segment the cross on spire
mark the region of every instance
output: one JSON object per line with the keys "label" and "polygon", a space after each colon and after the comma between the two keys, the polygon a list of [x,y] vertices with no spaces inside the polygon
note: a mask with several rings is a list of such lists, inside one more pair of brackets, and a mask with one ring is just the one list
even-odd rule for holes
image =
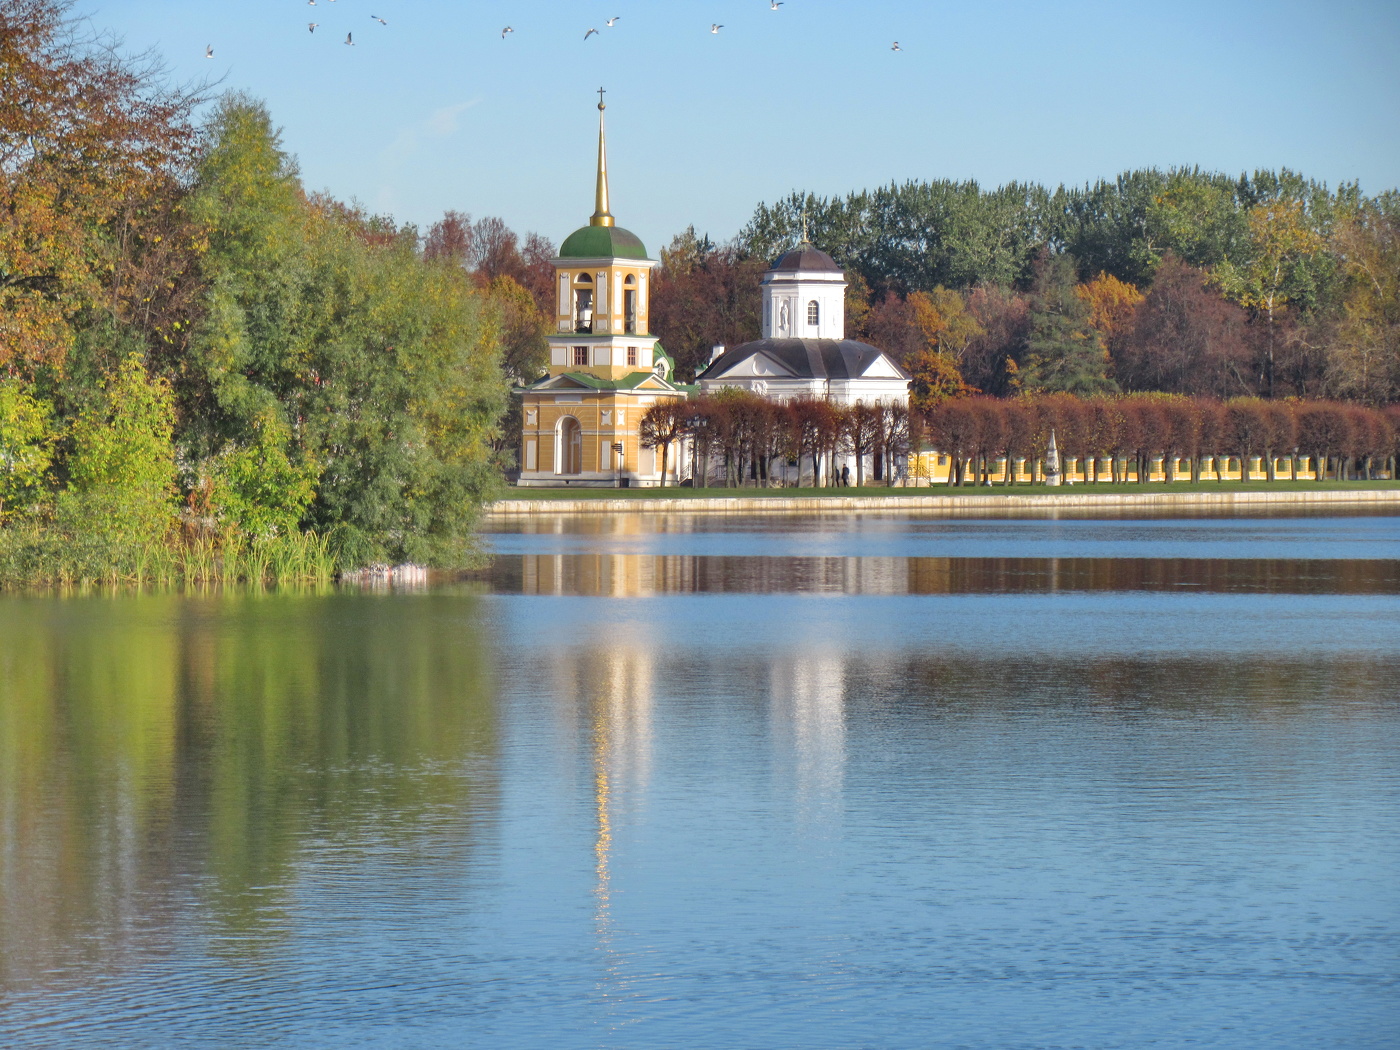
{"label": "cross on spire", "polygon": [[613,226],[614,220],[609,209],[609,201],[604,120],[605,104],[603,100],[604,89],[599,87],[599,134],[597,178],[595,200],[595,211],[589,222],[593,226]]}

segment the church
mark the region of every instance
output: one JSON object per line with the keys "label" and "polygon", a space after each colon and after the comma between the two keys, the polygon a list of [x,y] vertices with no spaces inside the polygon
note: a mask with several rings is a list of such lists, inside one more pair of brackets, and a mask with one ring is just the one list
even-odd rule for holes
{"label": "church", "polygon": [[731,348],[717,347],[709,365],[697,378],[701,392],[708,393],[736,385],[781,402],[800,397],[824,399],[845,407],[861,402],[907,405],[910,374],[889,355],[869,344],[845,338],[844,297],[846,282],[843,272],[831,257],[804,240],[798,247],[782,255],[762,277],[762,338]]}
{"label": "church", "polygon": [[[661,454],[641,446],[637,429],[643,413],[659,399],[686,398],[693,388],[677,384],[672,378],[673,363],[649,328],[649,277],[658,262],[649,258],[640,238],[617,225],[610,211],[603,104],[600,92],[598,160],[594,212],[587,225],[567,236],[553,262],[557,295],[554,329],[547,337],[550,357],[547,375],[522,390],[523,411],[520,486],[654,486],[661,483]],[[666,483],[677,484],[682,457],[673,455]]]}
{"label": "church", "polygon": [[[584,487],[651,486],[662,484],[660,452],[641,445],[638,426],[645,411],[659,400],[678,399],[737,386],[779,402],[805,396],[847,406],[862,402],[907,405],[910,375],[886,353],[869,344],[845,338],[845,274],[832,258],[806,241],[782,255],[762,277],[761,338],[729,349],[719,347],[693,387],[676,382],[673,363],[649,328],[648,290],[651,271],[657,266],[637,236],[617,226],[610,210],[603,103],[600,91],[598,155],[594,212],[588,224],[566,237],[553,264],[557,294],[553,330],[547,337],[550,357],[547,375],[521,390],[523,405],[520,486]],[[689,459],[683,446],[668,458],[666,484],[680,484]]]}

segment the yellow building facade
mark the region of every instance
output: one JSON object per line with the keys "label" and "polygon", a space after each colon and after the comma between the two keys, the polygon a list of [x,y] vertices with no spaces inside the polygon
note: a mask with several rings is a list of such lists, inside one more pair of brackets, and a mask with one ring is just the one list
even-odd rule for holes
{"label": "yellow building facade", "polygon": [[[547,336],[550,351],[548,374],[522,390],[523,428],[519,485],[601,487],[676,484],[685,473],[683,449],[648,449],[640,441],[639,425],[646,410],[659,400],[686,398],[688,389],[672,382],[672,362],[649,329],[649,291],[651,271],[658,265],[635,235],[617,226],[610,210],[603,104],[600,94],[598,162],[594,212],[588,224],[565,239],[553,264],[556,294],[553,331]],[[663,458],[667,460],[665,480],[661,475]]]}

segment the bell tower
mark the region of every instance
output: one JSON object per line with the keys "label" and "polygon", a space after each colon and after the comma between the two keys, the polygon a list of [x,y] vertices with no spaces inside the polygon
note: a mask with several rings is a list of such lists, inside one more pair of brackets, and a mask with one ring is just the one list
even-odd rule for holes
{"label": "bell tower", "polygon": [[648,258],[645,247],[637,236],[617,225],[611,210],[607,161],[604,92],[599,89],[599,125],[594,210],[587,225],[574,232],[562,243],[558,258],[553,260],[557,296],[554,331],[548,338],[551,350],[549,369],[552,375],[577,372],[616,381],[634,372],[659,370],[664,379],[669,374],[670,359],[658,352],[656,339],[649,331],[649,276],[657,262]]}
{"label": "bell tower", "polygon": [[598,142],[594,208],[587,224],[566,237],[552,262],[556,297],[552,327],[546,338],[550,351],[548,374],[522,390],[523,420],[519,486],[609,486],[679,484],[685,462],[678,447],[668,459],[642,442],[639,425],[646,411],[659,401],[685,398],[688,391],[671,380],[672,362],[649,329],[649,275],[656,266],[638,237],[617,225],[611,209],[607,162],[604,93],[600,88]]}

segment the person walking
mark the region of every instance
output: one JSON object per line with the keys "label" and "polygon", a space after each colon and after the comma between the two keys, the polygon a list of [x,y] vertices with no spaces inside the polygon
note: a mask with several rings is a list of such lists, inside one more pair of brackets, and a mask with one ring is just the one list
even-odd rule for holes
{"label": "person walking", "polygon": [[850,487],[850,470],[849,465],[843,465],[841,472],[841,483],[842,487]]}

